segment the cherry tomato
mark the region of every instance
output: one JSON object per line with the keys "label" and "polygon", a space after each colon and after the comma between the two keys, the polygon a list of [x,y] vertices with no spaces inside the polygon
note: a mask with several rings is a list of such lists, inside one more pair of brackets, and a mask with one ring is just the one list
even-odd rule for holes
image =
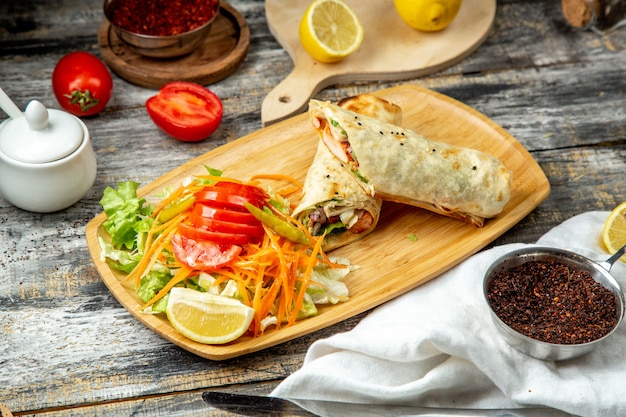
{"label": "cherry tomato", "polygon": [[223,116],[223,105],[218,96],[206,88],[196,83],[180,81],[167,83],[155,96],[150,97],[146,103],[147,112],[156,125],[167,134],[174,138],[182,141],[193,142],[202,140],[213,134],[220,124]]}
{"label": "cherry tomato", "polygon": [[174,234],[171,240],[175,257],[182,263],[191,268],[205,271],[209,271],[221,266],[231,263],[235,258],[241,252],[242,248],[236,245],[222,245],[207,241],[197,241],[178,234]]}
{"label": "cherry tomato", "polygon": [[89,53],[80,51],[68,54],[60,59],[53,70],[52,79],[53,90],[57,100],[63,109],[79,117],[97,114],[105,108],[112,94],[113,88],[112,78],[107,68],[101,60]]}

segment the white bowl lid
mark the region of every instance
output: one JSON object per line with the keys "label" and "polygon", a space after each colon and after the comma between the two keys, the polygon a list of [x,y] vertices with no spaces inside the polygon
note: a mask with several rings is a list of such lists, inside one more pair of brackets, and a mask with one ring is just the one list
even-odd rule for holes
{"label": "white bowl lid", "polygon": [[53,109],[49,110],[38,101],[34,100],[27,105],[22,117],[11,119],[5,122],[0,130],[0,150],[11,158],[24,163],[46,163],[61,159],[71,154],[79,147],[83,140],[83,130],[75,117],[66,112]]}

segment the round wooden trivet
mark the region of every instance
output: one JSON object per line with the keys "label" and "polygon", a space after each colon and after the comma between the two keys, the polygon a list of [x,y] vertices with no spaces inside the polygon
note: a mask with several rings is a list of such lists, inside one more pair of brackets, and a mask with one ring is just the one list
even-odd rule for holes
{"label": "round wooden trivet", "polygon": [[149,88],[158,89],[168,82],[173,81],[189,81],[204,85],[212,84],[232,74],[244,59],[247,53],[250,42],[250,30],[244,18],[228,3],[222,0],[219,15],[213,24],[209,34],[202,45],[191,54],[176,58],[168,59],[160,59],[145,57],[134,52],[121,40],[117,37],[109,22],[105,20],[100,26],[98,35],[100,50],[103,59],[112,70],[122,78],[134,84]]}

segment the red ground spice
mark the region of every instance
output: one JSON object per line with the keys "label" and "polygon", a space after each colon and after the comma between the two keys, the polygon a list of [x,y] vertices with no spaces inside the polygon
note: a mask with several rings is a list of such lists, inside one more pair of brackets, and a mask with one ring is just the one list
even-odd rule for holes
{"label": "red ground spice", "polygon": [[617,323],[617,314],[614,297],[611,291],[593,279],[589,273],[556,261],[531,261],[497,274],[487,288],[488,301],[497,316],[510,327],[531,338],[550,343],[561,344],[576,344],[587,343],[602,337],[611,331]]}
{"label": "red ground spice", "polygon": [[219,6],[218,1],[214,0],[113,0],[107,7],[107,14],[112,23],[121,28],[130,32],[147,35],[158,36],[165,36],[174,35],[190,31],[201,26],[209,20],[218,12]]}

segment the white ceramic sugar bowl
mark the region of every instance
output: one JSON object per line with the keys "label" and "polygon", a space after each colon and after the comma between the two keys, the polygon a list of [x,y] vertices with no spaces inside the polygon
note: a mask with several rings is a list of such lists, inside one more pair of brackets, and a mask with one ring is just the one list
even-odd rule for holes
{"label": "white ceramic sugar bowl", "polygon": [[64,111],[48,108],[34,99],[27,106],[24,112],[12,110],[7,112],[11,117],[0,124],[0,195],[13,205],[28,211],[43,213],[58,211],[71,206],[83,197],[92,186],[95,180],[97,166],[87,127],[79,118]]}

